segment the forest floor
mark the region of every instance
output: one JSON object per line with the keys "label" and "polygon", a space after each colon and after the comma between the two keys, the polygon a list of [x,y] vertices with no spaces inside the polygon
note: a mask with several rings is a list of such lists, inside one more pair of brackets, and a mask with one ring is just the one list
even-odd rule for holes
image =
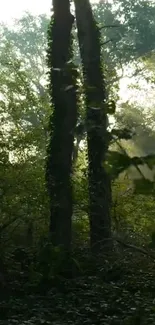
{"label": "forest floor", "polygon": [[71,324],[78,325],[84,324],[87,325],[148,325],[155,324],[155,262],[143,257],[138,261],[135,256],[133,265],[127,258],[124,264],[120,260],[120,265],[116,263],[106,269],[106,262],[96,273],[96,275],[82,275],[70,280],[55,279],[55,286],[47,282],[42,288],[37,288],[31,284],[27,284],[27,289],[24,285],[19,288],[19,284],[17,291],[15,286],[13,290],[1,292],[0,303],[0,324],[15,325],[15,324],[26,325],[38,325],[42,324],[63,325]]}

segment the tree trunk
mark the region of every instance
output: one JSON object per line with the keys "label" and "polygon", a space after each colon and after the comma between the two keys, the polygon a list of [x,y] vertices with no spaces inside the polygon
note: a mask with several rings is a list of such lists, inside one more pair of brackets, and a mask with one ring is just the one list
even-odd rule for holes
{"label": "tree trunk", "polygon": [[53,114],[50,121],[50,140],[47,152],[47,175],[48,188],[50,195],[51,210],[50,213],[50,230],[52,242],[55,247],[61,245],[65,250],[69,251],[71,247],[71,229],[72,207],[72,190],[71,181],[72,161],[74,138],[74,131],[76,126],[77,116],[76,93],[76,83],[77,71],[74,67],[71,61],[72,57],[72,39],[71,32],[74,21],[74,18],[70,12],[70,7],[69,0],[53,0],[53,12],[54,12],[49,29],[48,39],[49,43],[48,50],[48,62],[50,70],[50,87],[51,99],[53,106]]}
{"label": "tree trunk", "polygon": [[106,95],[100,55],[101,55],[100,34],[93,16],[89,0],[75,0],[76,17],[81,58],[83,67],[84,83],[86,99],[87,115],[87,133],[88,155],[88,167],[90,210],[90,236],[92,252],[98,253],[105,244],[112,242],[107,240],[111,238],[111,221],[110,216],[111,194],[111,184],[110,179],[103,166],[108,148],[107,126],[108,122],[106,111]]}

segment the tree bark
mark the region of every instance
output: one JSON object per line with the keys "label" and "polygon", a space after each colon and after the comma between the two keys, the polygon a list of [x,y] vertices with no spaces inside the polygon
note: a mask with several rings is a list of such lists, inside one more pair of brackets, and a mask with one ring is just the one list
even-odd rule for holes
{"label": "tree bark", "polygon": [[107,240],[111,237],[111,221],[110,216],[111,194],[111,188],[110,179],[103,166],[108,148],[107,126],[108,122],[105,105],[106,99],[106,93],[102,69],[102,65],[100,56],[101,54],[100,35],[99,30],[93,17],[92,11],[89,0],[74,0],[75,4],[76,19],[77,25],[80,50],[83,68],[84,82],[86,101],[87,113],[86,111],[87,119],[87,133],[88,155],[88,170],[90,209],[90,236],[92,252],[96,253],[100,251],[102,247],[103,239],[108,246],[111,241]]}
{"label": "tree bark", "polygon": [[49,74],[50,78],[50,89],[51,99],[53,106],[53,114],[50,121],[50,139],[47,152],[47,166],[46,173],[50,198],[50,205],[51,209],[50,214],[50,230],[52,242],[54,246],[62,246],[67,251],[69,251],[71,247],[71,229],[72,207],[72,188],[71,183],[72,161],[74,138],[74,132],[77,120],[76,90],[76,83],[77,71],[71,62],[72,58],[72,37],[71,32],[74,21],[74,17],[70,12],[70,0],[53,0],[53,15],[49,29],[48,39],[49,43],[48,50],[48,62],[50,70]]}

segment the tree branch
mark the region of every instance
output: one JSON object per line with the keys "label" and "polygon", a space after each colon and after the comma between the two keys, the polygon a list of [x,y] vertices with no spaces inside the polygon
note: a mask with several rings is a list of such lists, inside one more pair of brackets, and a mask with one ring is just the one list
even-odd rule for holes
{"label": "tree branch", "polygon": [[114,39],[110,39],[106,41],[102,43],[101,42],[101,46],[105,45],[110,42],[114,41]]}
{"label": "tree branch", "polygon": [[99,30],[106,28],[117,28],[122,26],[120,25],[105,25],[100,27],[99,26]]}
{"label": "tree branch", "polygon": [[144,249],[140,247],[138,247],[134,245],[124,242],[122,239],[117,237],[118,236],[113,236],[113,239],[119,243],[120,244],[124,246],[125,247],[133,249],[139,252],[152,258],[155,259],[155,253],[149,252]]}

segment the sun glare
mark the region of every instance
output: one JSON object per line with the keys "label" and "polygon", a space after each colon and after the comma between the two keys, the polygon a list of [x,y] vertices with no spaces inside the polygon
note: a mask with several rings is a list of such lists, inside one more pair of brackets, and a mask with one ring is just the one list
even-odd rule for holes
{"label": "sun glare", "polygon": [[[13,25],[14,23],[14,19],[17,19],[21,17],[26,11],[30,12],[34,15],[45,14],[50,17],[51,11],[52,0],[45,0],[41,1],[35,0],[4,0],[2,6],[1,5],[0,16],[0,23],[3,22],[7,24],[8,25]],[[124,78],[120,84],[120,92],[119,94],[121,98],[125,101],[130,99],[133,95],[133,90],[131,90],[128,86],[129,80],[125,79]],[[99,1],[100,0],[90,0],[90,2],[95,3]],[[137,92],[135,96],[137,97]],[[104,1],[106,0],[101,0]]]}
{"label": "sun glare", "polygon": [[8,24],[12,23],[12,19],[15,18],[20,18],[23,14],[25,11],[29,11],[33,14],[36,15],[41,14],[45,13],[44,14],[50,15],[50,10],[52,1],[50,0],[39,1],[37,0],[24,0],[26,1],[17,0],[11,1],[13,0],[5,0],[2,5],[1,7],[0,14],[0,21]]}

